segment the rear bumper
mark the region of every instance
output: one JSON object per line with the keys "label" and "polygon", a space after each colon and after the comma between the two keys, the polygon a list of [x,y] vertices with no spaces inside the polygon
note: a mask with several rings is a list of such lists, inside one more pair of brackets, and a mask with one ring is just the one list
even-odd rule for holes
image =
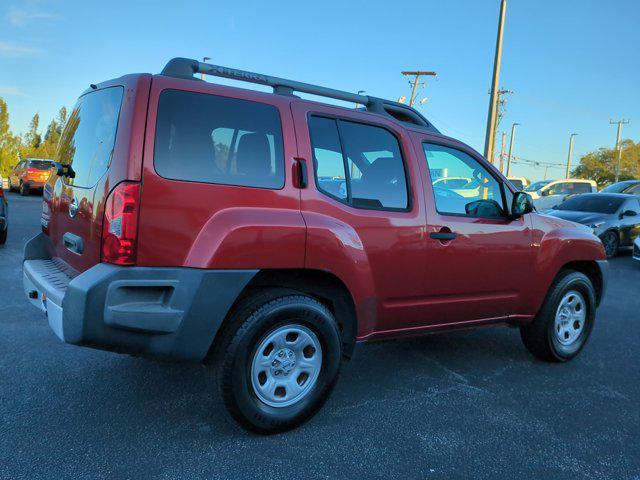
{"label": "rear bumper", "polygon": [[80,274],[67,269],[62,262],[49,256],[48,237],[41,234],[26,244],[23,271],[25,292],[31,303],[46,313],[50,326],[57,336],[67,343],[126,353],[198,362],[204,359],[225,316],[242,290],[258,271],[252,270],[210,270],[183,268],[139,267],[124,267],[101,263]]}

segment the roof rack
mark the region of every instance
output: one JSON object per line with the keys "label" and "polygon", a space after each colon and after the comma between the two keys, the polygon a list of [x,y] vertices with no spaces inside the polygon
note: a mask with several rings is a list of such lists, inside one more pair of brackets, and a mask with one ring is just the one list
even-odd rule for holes
{"label": "roof rack", "polygon": [[197,80],[194,75],[200,73],[258,84],[272,86],[274,94],[287,95],[292,96],[294,91],[311,94],[363,105],[366,111],[389,116],[403,123],[420,127],[439,134],[439,131],[416,110],[409,106],[404,104],[375,97],[348,92],[282,78],[200,62],[193,59],[176,57],[170,60],[160,74],[167,76]]}

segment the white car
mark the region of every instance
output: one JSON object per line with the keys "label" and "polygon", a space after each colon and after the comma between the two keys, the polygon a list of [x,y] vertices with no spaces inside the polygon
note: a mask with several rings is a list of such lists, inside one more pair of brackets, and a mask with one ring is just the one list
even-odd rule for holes
{"label": "white car", "polygon": [[633,258],[638,261],[640,262],[640,236],[635,239],[635,240],[633,248]]}
{"label": "white car", "polygon": [[576,179],[568,179],[564,180],[556,180],[535,182],[524,190],[533,198],[533,202],[538,211],[542,212],[553,208],[563,202],[567,197],[578,194],[587,193],[595,193],[598,191],[596,182],[592,180]]}
{"label": "white car", "polygon": [[527,178],[523,177],[506,177],[517,190],[523,190],[530,185],[530,181]]}

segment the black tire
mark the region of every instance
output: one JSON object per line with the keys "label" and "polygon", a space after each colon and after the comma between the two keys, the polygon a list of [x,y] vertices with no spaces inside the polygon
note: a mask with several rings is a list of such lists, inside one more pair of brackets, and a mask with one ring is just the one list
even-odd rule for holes
{"label": "black tire", "polygon": [[30,194],[30,190],[29,186],[24,184],[25,183],[21,183],[19,188],[19,192],[21,196],[29,196]]}
{"label": "black tire", "polygon": [[2,245],[6,243],[8,231],[8,228],[3,231],[0,231],[0,245]]}
{"label": "black tire", "polygon": [[612,258],[617,255],[619,248],[619,238],[618,234],[614,231],[611,230],[606,232],[602,235],[601,240],[605,248],[605,251],[608,259]]}
{"label": "black tire", "polygon": [[[257,290],[248,296],[235,308],[224,327],[216,344],[215,359],[218,370],[218,385],[224,403],[231,416],[244,428],[260,434],[272,434],[292,429],[302,424],[313,416],[322,406],[330,394],[338,378],[342,357],[341,341],[336,321],[329,309],[312,297],[291,290],[279,289]],[[288,324],[301,325],[315,334],[322,348],[322,363],[317,379],[306,395],[292,405],[275,407],[263,402],[255,392],[251,378],[252,361],[259,345],[274,330]]]}
{"label": "black tire", "polygon": [[[595,321],[596,301],[595,290],[591,281],[587,276],[580,272],[570,270],[566,270],[559,273],[554,281],[540,310],[533,322],[520,328],[521,337],[525,346],[533,355],[542,360],[553,362],[566,362],[575,357],[585,345],[592,330]],[[582,330],[574,342],[569,345],[562,344],[558,339],[554,330],[556,313],[563,298],[569,291],[576,291],[581,294],[586,304],[586,316]]]}

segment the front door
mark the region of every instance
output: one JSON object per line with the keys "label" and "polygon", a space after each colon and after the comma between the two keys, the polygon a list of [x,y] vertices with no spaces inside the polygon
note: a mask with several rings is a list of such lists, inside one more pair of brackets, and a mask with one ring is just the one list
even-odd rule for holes
{"label": "front door", "polygon": [[428,291],[424,301],[429,305],[427,322],[435,325],[480,320],[497,319],[520,313],[522,297],[531,281],[533,253],[529,214],[515,220],[508,217],[512,193],[501,176],[483,159],[467,147],[422,135],[414,135],[414,147],[420,157],[428,179],[425,189],[427,211],[428,277]]}

